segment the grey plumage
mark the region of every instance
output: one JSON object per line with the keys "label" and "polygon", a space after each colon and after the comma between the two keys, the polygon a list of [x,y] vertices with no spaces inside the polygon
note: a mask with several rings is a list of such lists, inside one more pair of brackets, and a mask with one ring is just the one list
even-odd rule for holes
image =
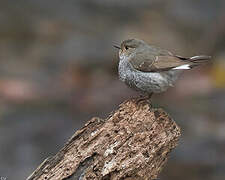
{"label": "grey plumage", "polygon": [[139,71],[133,68],[131,64],[129,62],[127,58],[123,58],[125,59],[120,59],[119,66],[119,76],[120,80],[124,82],[130,87],[134,89],[143,93],[147,93],[149,94],[153,92],[154,93],[159,93],[167,90],[169,86],[170,87],[173,86],[175,81],[176,81],[178,75],[181,71],[180,70],[176,70],[172,71],[157,73],[159,72],[150,72],[148,73]]}
{"label": "grey plumage", "polygon": [[122,42],[119,53],[119,58],[120,58],[118,71],[120,80],[124,82],[130,87],[140,92],[149,94],[154,93],[158,93],[166,91],[170,87],[174,85],[180,73],[185,69],[189,69],[193,67],[207,62],[210,58],[209,56],[196,56],[189,58],[174,55],[170,52],[166,50],[161,49],[157,47],[151,46],[141,40],[134,39],[130,39]]}

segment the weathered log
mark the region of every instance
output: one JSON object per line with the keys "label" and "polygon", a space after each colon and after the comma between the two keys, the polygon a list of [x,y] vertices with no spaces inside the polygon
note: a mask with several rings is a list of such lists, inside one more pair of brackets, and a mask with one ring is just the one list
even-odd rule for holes
{"label": "weathered log", "polygon": [[85,180],[89,179],[92,180],[99,179],[120,180],[124,179],[129,180],[156,179],[163,167],[168,157],[168,153],[176,146],[180,135],[180,129],[173,120],[169,117],[167,113],[161,109],[153,109],[147,100],[142,100],[141,102],[139,98],[126,101],[119,106],[119,109],[112,113],[107,119],[93,118],[85,124],[83,128],[77,131],[59,152],[53,157],[47,159],[27,178],[30,180],[42,179],[61,180],[59,179],[70,180]]}

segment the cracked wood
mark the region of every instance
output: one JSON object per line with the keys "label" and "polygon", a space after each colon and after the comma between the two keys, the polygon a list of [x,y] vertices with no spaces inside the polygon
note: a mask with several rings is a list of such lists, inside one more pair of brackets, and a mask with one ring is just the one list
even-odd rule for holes
{"label": "cracked wood", "polygon": [[99,179],[120,180],[124,179],[135,180],[156,179],[163,167],[168,157],[168,153],[174,148],[176,147],[180,134],[180,129],[164,110],[151,108],[148,101],[135,98],[122,103],[117,110],[110,115],[107,119],[93,118],[86,123],[84,127],[76,132],[65,145],[56,155],[45,160],[27,179],[30,180],[44,180],[48,179],[54,180],[58,180],[62,179],[67,180],[92,180]]}

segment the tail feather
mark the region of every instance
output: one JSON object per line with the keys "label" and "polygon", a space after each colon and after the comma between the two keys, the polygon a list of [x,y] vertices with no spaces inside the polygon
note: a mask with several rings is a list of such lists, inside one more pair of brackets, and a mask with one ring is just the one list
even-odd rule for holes
{"label": "tail feather", "polygon": [[189,59],[190,63],[191,62],[190,66],[191,68],[204,64],[208,63],[211,58],[211,56],[201,55],[199,56],[194,56],[190,58]]}
{"label": "tail feather", "polygon": [[190,61],[195,63],[196,62],[202,62],[209,61],[211,58],[211,56],[201,55],[199,56],[194,56],[189,58],[189,62]]}
{"label": "tail feather", "polygon": [[201,56],[194,56],[189,59],[190,62],[191,60],[192,64],[189,66],[192,68],[196,66],[197,66],[208,63],[211,58],[211,56],[199,55]]}
{"label": "tail feather", "polygon": [[211,58],[211,56],[203,55],[195,56],[191,57],[187,58],[189,57],[184,57],[176,55],[175,57],[176,57],[182,60],[188,62],[184,64],[174,68],[172,69],[190,69],[199,65],[205,64],[208,63]]}

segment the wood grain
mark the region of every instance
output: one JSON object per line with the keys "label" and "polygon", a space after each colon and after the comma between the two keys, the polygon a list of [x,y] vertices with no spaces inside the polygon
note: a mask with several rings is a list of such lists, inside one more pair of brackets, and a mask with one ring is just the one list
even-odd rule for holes
{"label": "wood grain", "polygon": [[168,158],[168,154],[172,149],[176,147],[180,134],[180,129],[167,113],[161,109],[153,109],[147,100],[141,100],[137,98],[126,101],[121,104],[118,109],[110,115],[107,119],[93,118],[85,124],[83,128],[77,131],[65,145],[56,155],[45,160],[27,179],[30,180],[44,180],[48,179],[55,180],[90,180],[100,179],[105,180],[120,180],[124,179],[129,180],[147,180],[156,179],[158,176]]}

